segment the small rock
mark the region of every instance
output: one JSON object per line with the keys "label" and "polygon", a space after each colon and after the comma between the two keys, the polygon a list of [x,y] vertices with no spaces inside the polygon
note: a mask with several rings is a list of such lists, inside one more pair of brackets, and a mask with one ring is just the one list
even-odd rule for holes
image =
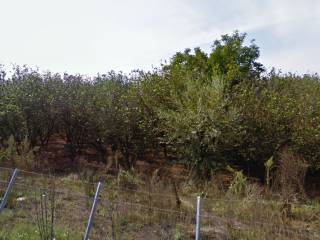
{"label": "small rock", "polygon": [[26,197],[20,197],[16,199],[18,202],[21,202],[26,200]]}

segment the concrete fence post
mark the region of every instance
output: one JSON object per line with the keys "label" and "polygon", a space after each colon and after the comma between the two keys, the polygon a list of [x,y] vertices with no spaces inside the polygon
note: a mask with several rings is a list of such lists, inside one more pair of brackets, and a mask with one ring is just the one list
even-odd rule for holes
{"label": "concrete fence post", "polygon": [[99,182],[97,187],[93,203],[89,218],[85,233],[84,238],[84,240],[89,240],[90,231],[91,231],[97,206],[99,200],[99,196],[101,189],[101,182]]}
{"label": "concrete fence post", "polygon": [[10,195],[12,191],[13,186],[16,179],[17,175],[19,171],[18,169],[15,169],[11,177],[10,181],[8,185],[5,193],[1,201],[0,206],[0,213],[2,212],[6,205]]}
{"label": "concrete fence post", "polygon": [[196,220],[196,240],[201,240],[201,236],[200,232],[201,226],[201,212],[202,204],[202,200],[200,196],[198,196],[197,199],[197,203]]}

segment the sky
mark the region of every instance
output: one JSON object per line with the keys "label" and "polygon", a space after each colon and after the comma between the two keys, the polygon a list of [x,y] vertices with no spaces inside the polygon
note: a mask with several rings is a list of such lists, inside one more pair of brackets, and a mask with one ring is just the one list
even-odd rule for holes
{"label": "sky", "polygon": [[45,71],[76,73],[91,75],[99,73],[105,73],[111,70],[127,72],[136,69],[149,70],[160,65],[161,62],[167,61],[178,51],[182,51],[186,48],[200,47],[209,53],[214,39],[219,39],[222,34],[229,34],[236,30],[248,33],[248,39],[255,39],[257,44],[260,48],[260,56],[259,61],[269,68],[274,67],[284,72],[309,73],[320,72],[319,58],[320,54],[320,0],[314,0],[156,0],[13,0],[0,0],[0,63],[10,67],[12,64],[36,66]]}

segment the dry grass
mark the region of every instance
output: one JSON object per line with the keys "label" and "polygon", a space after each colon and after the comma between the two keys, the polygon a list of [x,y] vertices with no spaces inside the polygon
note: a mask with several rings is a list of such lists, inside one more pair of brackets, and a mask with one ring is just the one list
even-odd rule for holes
{"label": "dry grass", "polygon": [[[148,176],[142,175],[134,171],[122,171],[117,175],[109,175],[104,172],[95,172],[94,179],[89,174],[86,180],[85,174],[72,174],[55,178],[55,226],[60,235],[65,233],[66,239],[71,236],[81,236],[84,232],[92,201],[95,185],[85,180],[103,181],[103,188],[92,234],[91,239],[178,239],[194,239],[196,195],[203,194],[202,239],[290,239],[320,239],[320,202],[312,201],[301,203],[297,202],[292,203],[291,214],[283,216],[283,202],[282,198],[266,195],[261,187],[255,184],[251,184],[245,179],[238,178],[237,182],[233,182],[232,186],[240,186],[241,192],[218,186],[216,180],[201,184],[190,181],[177,182],[172,178],[163,178],[156,172]],[[3,226],[16,226],[34,224],[36,219],[34,191],[40,188],[47,188],[50,182],[46,177],[22,172],[17,181],[9,207],[6,211],[7,217],[2,220]],[[20,197],[24,197],[24,201],[16,201]],[[0,222],[4,215],[0,214]],[[0,174],[1,178],[7,174]]]}

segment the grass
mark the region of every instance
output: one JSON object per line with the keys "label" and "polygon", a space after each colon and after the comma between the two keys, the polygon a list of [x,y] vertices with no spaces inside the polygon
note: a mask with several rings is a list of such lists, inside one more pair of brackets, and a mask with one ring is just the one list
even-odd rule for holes
{"label": "grass", "polygon": [[[39,236],[39,232],[37,227],[33,224],[21,223],[15,225],[9,230],[0,230],[0,240],[41,240]],[[62,227],[57,227],[56,234],[56,239],[66,240],[81,239],[82,235],[74,233],[72,233]]]}
{"label": "grass", "polygon": [[[0,227],[1,225],[0,234],[0,240],[41,240],[40,237],[39,230],[36,224],[32,223],[22,222],[16,222],[17,213],[13,210],[7,209],[0,214]],[[81,239],[81,235],[79,233],[71,232],[64,226],[56,226],[56,239],[66,240]]]}
{"label": "grass", "polygon": [[[245,239],[249,240],[304,239],[320,239],[320,202],[315,200],[302,203],[298,202],[292,204],[289,214],[283,211],[284,205],[280,198],[273,195],[263,193],[261,186],[249,183],[244,179],[240,177],[241,187],[235,183],[230,186],[237,186],[236,190],[220,189],[214,181],[200,185],[192,181],[178,182],[176,190],[173,186],[172,180],[164,179],[154,175],[149,178],[133,171],[127,172],[123,171],[117,176],[112,176],[101,172],[94,177],[103,182],[103,189],[97,211],[94,225],[90,239],[110,239],[114,240],[145,239],[172,239],[176,240],[185,239],[194,239],[196,196],[201,192],[203,200],[202,239]],[[56,193],[55,206],[55,227],[56,239],[81,239],[85,229],[91,206],[95,187],[76,174],[65,175],[55,178]],[[49,187],[47,178],[25,174],[18,179],[8,209],[0,214],[0,239],[40,239],[35,217],[36,213],[35,208],[34,190],[40,187]],[[17,201],[18,197],[25,197],[24,201]]]}

